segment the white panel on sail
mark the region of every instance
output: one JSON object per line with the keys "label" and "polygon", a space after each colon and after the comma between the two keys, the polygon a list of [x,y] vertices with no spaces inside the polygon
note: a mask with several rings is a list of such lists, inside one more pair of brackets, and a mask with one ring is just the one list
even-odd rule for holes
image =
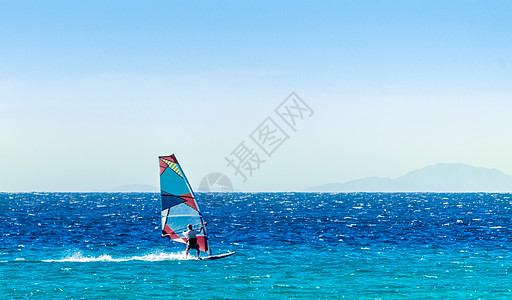
{"label": "white panel on sail", "polygon": [[166,209],[161,211],[161,216],[162,230],[164,229],[166,222],[167,217],[168,215],[169,209]]}

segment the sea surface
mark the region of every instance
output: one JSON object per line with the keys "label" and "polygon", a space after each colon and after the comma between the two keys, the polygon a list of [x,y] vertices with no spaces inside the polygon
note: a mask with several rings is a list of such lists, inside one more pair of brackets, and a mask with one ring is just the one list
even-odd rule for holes
{"label": "sea surface", "polygon": [[183,254],[184,246],[161,236],[159,195],[151,193],[0,193],[0,299],[62,299],[67,298],[82,299],[146,299],[150,298],[173,299],[441,299],[512,299],[512,194],[472,193],[215,193],[199,194],[199,204],[208,223],[210,244],[215,254],[236,251],[233,256],[215,261],[184,259]]}

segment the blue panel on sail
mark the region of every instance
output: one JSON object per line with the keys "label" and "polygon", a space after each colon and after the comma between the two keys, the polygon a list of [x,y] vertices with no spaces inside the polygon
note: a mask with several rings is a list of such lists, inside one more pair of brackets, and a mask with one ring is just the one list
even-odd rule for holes
{"label": "blue panel on sail", "polygon": [[184,178],[180,177],[176,172],[169,168],[168,168],[160,175],[161,190],[174,195],[181,195],[185,194],[190,193],[190,191]]}
{"label": "blue panel on sail", "polygon": [[181,203],[185,202],[185,200],[176,196],[172,195],[166,195],[162,193],[161,197],[162,201],[162,210],[169,208]]}

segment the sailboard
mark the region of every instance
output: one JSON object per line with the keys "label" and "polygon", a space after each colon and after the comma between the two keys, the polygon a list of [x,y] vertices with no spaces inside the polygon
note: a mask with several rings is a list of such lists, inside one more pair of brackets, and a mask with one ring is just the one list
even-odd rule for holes
{"label": "sailboard", "polygon": [[200,210],[196,197],[179,163],[174,154],[167,156],[159,156],[160,172],[160,182],[162,209],[161,213],[162,225],[162,236],[168,237],[175,242],[186,244],[188,239],[182,233],[187,230],[187,225],[191,224],[193,228],[197,230],[201,228],[197,237],[197,242],[200,251],[204,252],[209,255],[201,259],[220,259],[234,254],[234,252],[230,252],[218,255],[213,255],[208,242],[208,236],[203,215]]}

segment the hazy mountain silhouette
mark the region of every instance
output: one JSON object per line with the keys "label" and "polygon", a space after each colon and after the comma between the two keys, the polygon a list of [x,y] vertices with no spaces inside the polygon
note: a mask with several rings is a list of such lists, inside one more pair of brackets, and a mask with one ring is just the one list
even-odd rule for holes
{"label": "hazy mountain silhouette", "polygon": [[332,183],[320,186],[308,188],[307,191],[326,191],[333,192],[337,191],[348,192],[396,192],[403,191],[411,192],[415,191],[420,192],[512,192],[512,177],[496,169],[477,167],[458,163],[456,164],[439,164],[412,171],[400,177],[394,179],[374,177],[364,178],[343,183]]}

